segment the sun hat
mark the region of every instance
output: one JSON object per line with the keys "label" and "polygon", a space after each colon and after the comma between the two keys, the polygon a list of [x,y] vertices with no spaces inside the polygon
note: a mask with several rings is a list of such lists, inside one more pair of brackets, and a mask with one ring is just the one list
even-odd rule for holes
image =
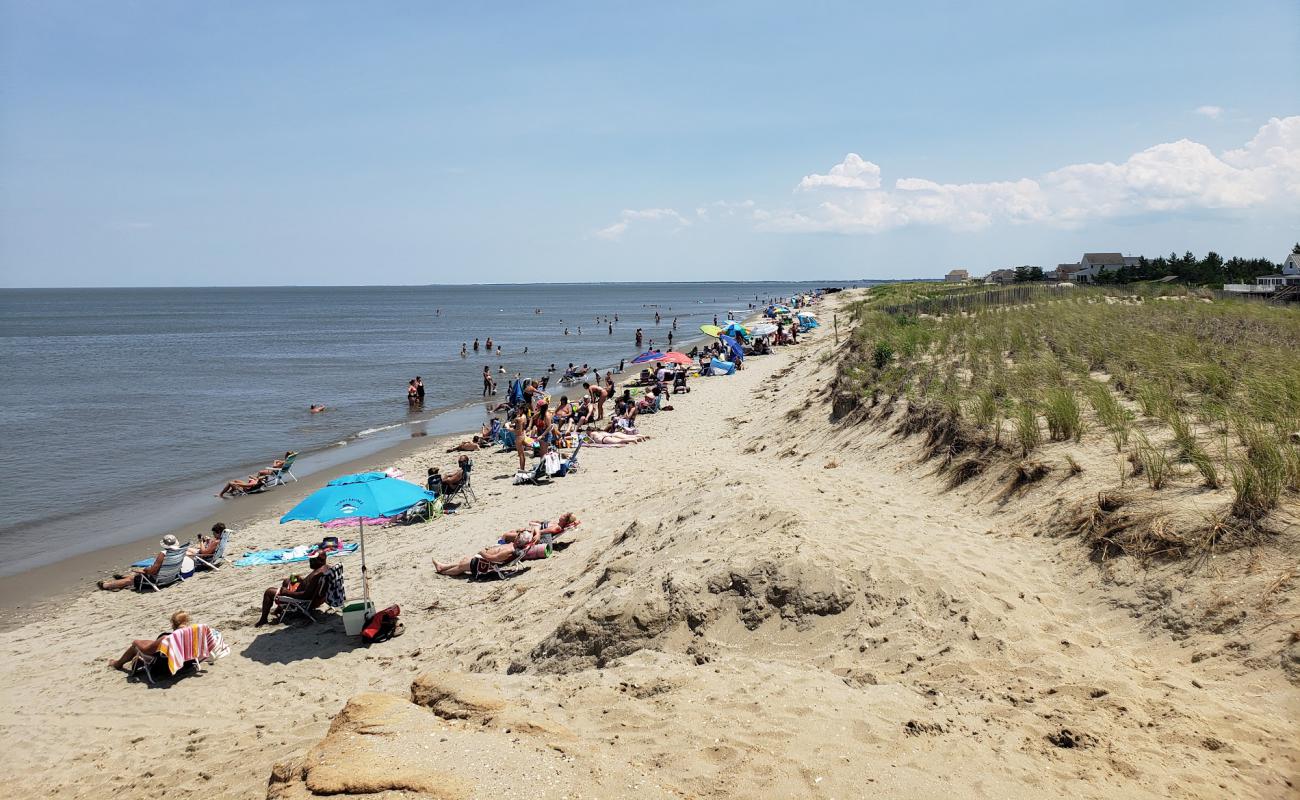
{"label": "sun hat", "polygon": [[179,543],[177,537],[171,534],[167,534],[160,540],[160,544],[163,549],[172,550],[179,548]]}

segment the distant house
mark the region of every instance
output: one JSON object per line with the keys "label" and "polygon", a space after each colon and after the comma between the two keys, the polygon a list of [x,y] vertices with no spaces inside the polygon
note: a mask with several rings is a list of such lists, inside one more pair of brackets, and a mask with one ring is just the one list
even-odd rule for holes
{"label": "distant house", "polygon": [[945,282],[950,283],[962,283],[969,280],[969,274],[967,270],[963,269],[954,269],[945,275]]}
{"label": "distant house", "polygon": [[987,283],[1007,284],[1015,282],[1015,269],[998,269],[989,273],[985,279]]}
{"label": "distant house", "polygon": [[[1300,291],[1300,254],[1290,253],[1282,265],[1282,273],[1266,275],[1256,277],[1254,284],[1225,284],[1223,289],[1227,292],[1243,294],[1276,295],[1280,293],[1287,294],[1294,298],[1295,292]],[[1288,287],[1299,287],[1296,289],[1288,289]]]}
{"label": "distant house", "polygon": [[1055,269],[1045,273],[1044,278],[1050,281],[1069,281],[1071,276],[1080,266],[1076,263],[1070,263],[1066,264],[1059,264]]}
{"label": "distant house", "polygon": [[[1103,271],[1116,272],[1128,265],[1126,257],[1117,253],[1085,253],[1078,264],[1078,268],[1070,277],[1075,283],[1094,283],[1098,275]],[[1134,257],[1133,265],[1137,263]]]}

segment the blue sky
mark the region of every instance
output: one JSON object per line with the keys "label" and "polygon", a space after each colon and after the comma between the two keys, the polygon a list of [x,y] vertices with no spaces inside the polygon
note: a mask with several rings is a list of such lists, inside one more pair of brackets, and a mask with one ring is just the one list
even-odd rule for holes
{"label": "blue sky", "polygon": [[575,3],[571,4],[0,2],[0,286],[338,284],[590,280],[909,277],[1076,260],[1084,249],[1154,254],[1187,249],[1279,259],[1300,235],[1300,9],[1293,2],[1191,3]]}

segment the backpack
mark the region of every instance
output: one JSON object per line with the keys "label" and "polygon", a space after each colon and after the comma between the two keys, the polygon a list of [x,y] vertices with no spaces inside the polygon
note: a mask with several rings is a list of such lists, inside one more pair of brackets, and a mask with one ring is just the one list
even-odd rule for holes
{"label": "backpack", "polygon": [[400,609],[399,605],[394,605],[377,612],[369,619],[363,628],[361,635],[362,641],[367,645],[388,640],[400,634],[401,630],[401,624],[398,620]]}

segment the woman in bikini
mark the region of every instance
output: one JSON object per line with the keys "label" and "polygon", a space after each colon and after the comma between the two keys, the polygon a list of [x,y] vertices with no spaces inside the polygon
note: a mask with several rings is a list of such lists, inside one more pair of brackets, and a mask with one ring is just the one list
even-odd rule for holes
{"label": "woman in bikini", "polygon": [[502,537],[506,542],[528,544],[545,535],[557,536],[577,526],[581,521],[571,512],[564,512],[555,521],[537,520],[530,520],[526,527],[505,532]]}

